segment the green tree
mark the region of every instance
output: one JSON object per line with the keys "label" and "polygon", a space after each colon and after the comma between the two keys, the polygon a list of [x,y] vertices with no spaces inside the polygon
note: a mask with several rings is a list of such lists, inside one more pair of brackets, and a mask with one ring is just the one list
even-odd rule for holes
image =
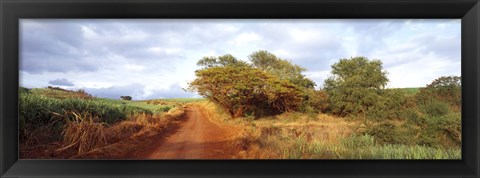
{"label": "green tree", "polygon": [[132,100],[132,97],[130,96],[120,96],[121,99],[126,100]]}
{"label": "green tree", "polygon": [[348,59],[340,59],[340,61],[332,65],[331,77],[325,80],[324,85],[324,89],[329,96],[332,112],[343,116],[350,115],[361,116],[366,119],[378,116],[380,111],[387,105],[385,98],[383,97],[384,89],[388,81],[386,76],[386,72],[382,70],[382,62],[378,60],[369,60],[364,57],[355,57]]}
{"label": "green tree", "polygon": [[222,56],[216,57],[204,57],[197,62],[197,65],[206,68],[218,66],[224,66],[222,67],[231,66],[249,66],[246,62],[239,60],[230,54],[227,54]]}
{"label": "green tree", "polygon": [[306,69],[298,65],[292,63],[284,59],[282,59],[269,52],[265,50],[262,50],[251,53],[248,57],[254,67],[265,71],[277,76],[281,79],[288,80],[294,84],[301,87],[313,89],[316,85],[313,81],[305,77],[306,76],[301,73],[306,71]]}
{"label": "green tree", "polygon": [[329,107],[328,96],[326,92],[321,90],[308,89],[304,89],[303,92],[305,95],[300,109],[302,112],[306,112],[321,113],[319,112],[325,113],[327,112]]}
{"label": "green tree", "polygon": [[270,74],[258,69],[248,66],[236,66],[228,65],[226,66],[216,66],[196,71],[197,78],[189,84],[189,89],[197,92],[208,99],[218,104],[222,107],[234,118],[242,116],[246,113],[251,113],[257,115],[268,113],[276,113],[294,110],[301,102],[300,90],[293,84],[286,80],[282,80]]}
{"label": "green tree", "polygon": [[443,76],[436,79],[429,84],[424,88],[422,88],[417,96],[417,98],[420,104],[423,105],[427,104],[436,100],[447,103],[452,106],[459,110],[461,107],[461,76]]}

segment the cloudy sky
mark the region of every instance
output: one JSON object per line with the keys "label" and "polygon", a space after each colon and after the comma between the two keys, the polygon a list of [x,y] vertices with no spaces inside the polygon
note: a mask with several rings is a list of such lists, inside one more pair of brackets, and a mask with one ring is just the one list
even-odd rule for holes
{"label": "cloudy sky", "polygon": [[441,76],[461,74],[460,20],[382,20],[262,20],[141,20],[137,19],[97,20],[90,19],[80,20],[24,19],[20,22],[21,36],[20,69],[20,85],[29,88],[56,86],[69,89],[84,89],[95,96],[113,98],[118,98],[122,95],[129,95],[136,99],[168,98],[177,97],[199,97],[194,93],[185,92],[182,88],[187,88],[187,83],[195,78],[196,62],[204,56],[217,56],[229,53],[240,59],[246,60],[249,54],[258,50],[267,50],[282,58],[287,59],[308,69],[304,74],[316,82],[319,88],[330,74],[331,65],[340,59],[358,56],[381,60],[390,80],[388,87],[392,88],[405,87],[422,87]]}

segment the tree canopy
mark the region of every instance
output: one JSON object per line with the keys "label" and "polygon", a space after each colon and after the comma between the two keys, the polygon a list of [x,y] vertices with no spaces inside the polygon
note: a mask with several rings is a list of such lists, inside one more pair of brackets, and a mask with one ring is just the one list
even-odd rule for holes
{"label": "tree canopy", "polygon": [[[252,53],[249,57],[251,64],[244,61],[240,60],[229,54],[217,57],[205,57],[199,60],[196,64],[204,68],[196,71],[197,78],[190,83],[189,89],[197,92],[201,95],[212,101],[217,103],[230,113],[231,117],[238,117],[247,114],[252,114],[256,116],[267,115],[289,111],[298,109],[305,102],[306,90],[313,90],[315,83],[301,73],[307,70],[286,60],[279,58],[273,54],[263,50]],[[318,103],[318,100],[309,100],[309,103]],[[318,92],[309,92],[316,94]]]}
{"label": "tree canopy", "polygon": [[303,87],[308,88],[312,88],[317,85],[311,80],[305,77],[306,76],[301,73],[306,71],[306,69],[298,65],[292,63],[284,59],[282,59],[269,52],[264,50],[260,50],[252,53],[248,57],[254,67],[263,70],[272,74],[282,79],[288,80],[294,84]]}
{"label": "tree canopy", "polygon": [[264,112],[261,114],[276,113],[283,112],[295,109],[301,101],[300,90],[294,85],[288,81],[280,79],[270,74],[255,68],[247,66],[216,66],[196,71],[197,78],[190,84],[190,89],[197,91],[201,95],[223,107],[233,118],[242,116],[246,113],[259,114],[258,112]]}
{"label": "tree canopy", "polygon": [[207,68],[218,66],[226,67],[229,66],[249,66],[246,62],[239,60],[232,55],[231,54],[227,54],[222,56],[216,57],[204,57],[197,62],[197,65],[202,67]]}
{"label": "tree canopy", "polygon": [[342,59],[338,62],[332,65],[331,77],[325,80],[324,85],[325,90],[329,96],[332,112],[342,115],[359,115],[366,117],[373,115],[378,115],[378,111],[383,110],[379,108],[385,108],[388,103],[383,97],[388,91],[383,90],[387,84],[388,80],[386,76],[386,72],[382,70],[382,62],[378,60],[370,60],[364,57],[355,57],[348,59]]}
{"label": "tree canopy", "polygon": [[433,101],[431,100],[436,100],[450,104],[451,106],[455,106],[459,110],[461,106],[461,76],[443,76],[436,79],[429,84],[424,88],[422,88],[418,96],[418,99],[421,104],[425,104]]}

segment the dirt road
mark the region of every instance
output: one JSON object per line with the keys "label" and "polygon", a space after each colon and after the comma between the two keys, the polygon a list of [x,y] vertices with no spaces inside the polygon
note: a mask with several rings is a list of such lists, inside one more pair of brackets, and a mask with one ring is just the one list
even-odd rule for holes
{"label": "dirt road", "polygon": [[145,150],[139,151],[136,157],[146,159],[223,159],[230,158],[232,154],[232,140],[237,133],[237,129],[218,125],[209,121],[208,119],[198,107],[192,107],[186,107],[186,117],[182,123],[180,123],[178,128],[171,133],[166,138],[153,141],[151,145],[146,147]]}

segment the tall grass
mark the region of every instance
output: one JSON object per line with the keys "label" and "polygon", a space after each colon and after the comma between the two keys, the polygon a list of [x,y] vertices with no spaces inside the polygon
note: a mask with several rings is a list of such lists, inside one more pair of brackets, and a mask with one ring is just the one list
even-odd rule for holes
{"label": "tall grass", "polygon": [[63,139],[63,146],[65,147],[59,150],[62,150],[70,148],[74,148],[78,149],[78,153],[82,153],[87,152],[96,148],[107,145],[107,143],[104,131],[104,124],[97,122],[101,119],[87,112],[80,113],[76,112],[70,112],[64,115],[66,119],[73,116],[74,120],[67,120],[67,124],[65,125],[62,133]]}
{"label": "tall grass", "polygon": [[207,100],[203,98],[167,98],[165,99],[160,99],[148,100],[145,102],[150,103],[175,103],[184,104],[192,102],[205,101]]}
{"label": "tall grass", "polygon": [[29,89],[21,87],[20,88],[21,91],[27,91],[33,94],[49,97],[61,99],[70,98],[89,99],[93,99],[94,97],[82,90],[75,91],[67,90],[59,88],[52,87],[48,88],[39,88]]}
{"label": "tall grass", "polygon": [[147,101],[137,101],[119,100],[103,98],[98,98],[95,100],[101,101],[108,104],[119,106],[127,106],[136,107],[152,111],[153,114],[160,114],[166,112],[175,107],[175,105],[171,104],[166,104],[162,105],[158,104],[150,103]]}
{"label": "tall grass", "polygon": [[51,128],[54,132],[58,132],[62,130],[64,124],[66,124],[65,120],[59,119],[58,115],[62,116],[71,111],[75,111],[80,113],[87,112],[96,117],[101,118],[99,122],[103,122],[107,124],[112,124],[125,119],[131,115],[143,113],[149,114],[153,114],[153,112],[149,110],[137,107],[122,105],[114,105],[99,101],[93,100],[87,100],[75,98],[58,99],[25,92],[21,92],[19,96],[19,123],[20,137],[24,138],[31,134],[35,130],[46,126]]}
{"label": "tall grass", "polygon": [[329,144],[316,139],[310,140],[303,135],[296,137],[288,137],[280,136],[277,134],[261,137],[249,142],[247,153],[243,153],[244,158],[252,158],[256,159],[261,158],[290,159],[461,159],[461,152],[460,148],[437,148],[420,145],[405,145],[391,144],[381,145],[376,143],[374,137],[367,135],[356,136],[356,135],[342,139],[339,144]]}

